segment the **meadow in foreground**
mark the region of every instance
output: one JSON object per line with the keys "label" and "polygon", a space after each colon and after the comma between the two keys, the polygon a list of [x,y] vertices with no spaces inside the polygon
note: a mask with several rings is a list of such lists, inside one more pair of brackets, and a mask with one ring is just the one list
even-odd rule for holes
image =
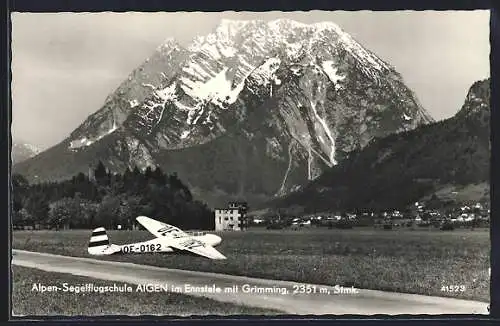
{"label": "meadow in foreground", "polygon": [[[122,261],[173,268],[213,272],[318,284],[353,286],[360,288],[478,300],[490,302],[488,273],[490,254],[489,229],[459,230],[448,232],[428,230],[384,230],[356,228],[351,230],[314,229],[297,231],[283,230],[250,230],[243,232],[226,232],[222,234],[223,241],[218,248],[228,259],[221,261],[214,261],[199,257],[165,254],[111,256],[98,259]],[[82,257],[90,257],[87,252],[90,231],[84,230],[64,231],[14,231],[13,236],[13,248]],[[146,231],[108,231],[111,242],[121,244],[151,239],[151,235]],[[443,291],[443,286],[464,286],[466,291],[452,292]]]}
{"label": "meadow in foreground", "polygon": [[85,316],[108,315],[171,315],[180,316],[203,315],[275,315],[280,313],[279,311],[247,307],[215,301],[210,299],[190,296],[182,294],[158,292],[154,293],[140,292],[122,293],[118,292],[94,293],[44,292],[32,291],[33,285],[39,283],[45,286],[52,285],[62,286],[64,282],[75,286],[90,283],[97,287],[104,286],[122,285],[122,283],[97,280],[90,278],[64,274],[52,273],[34,269],[16,266],[12,266],[12,314],[16,316]]}

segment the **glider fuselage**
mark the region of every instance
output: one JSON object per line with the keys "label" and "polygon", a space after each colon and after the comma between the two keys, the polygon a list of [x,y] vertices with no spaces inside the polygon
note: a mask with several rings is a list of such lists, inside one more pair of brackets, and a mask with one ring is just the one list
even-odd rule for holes
{"label": "glider fuselage", "polygon": [[[120,245],[115,245],[120,248],[120,252],[125,254],[136,253],[168,253],[176,251],[171,247],[169,245],[169,239],[161,238],[157,238],[150,240],[136,243]],[[207,234],[200,236],[193,236],[186,239],[186,245],[192,248],[198,246],[203,246],[204,243],[210,245],[214,247],[220,244],[222,240],[220,237],[214,234]]]}

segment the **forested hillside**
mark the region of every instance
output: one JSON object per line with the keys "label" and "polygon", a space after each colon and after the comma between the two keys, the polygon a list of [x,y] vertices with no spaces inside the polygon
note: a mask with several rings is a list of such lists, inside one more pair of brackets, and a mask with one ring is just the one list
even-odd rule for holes
{"label": "forested hillside", "polygon": [[[423,126],[411,131],[391,135],[382,139],[374,140],[362,150],[351,152],[346,160],[325,172],[318,178],[299,191],[270,203],[270,207],[285,207],[300,206],[305,207],[306,211],[315,211],[345,209],[402,209],[415,202],[442,193],[447,189],[460,192],[459,189],[478,188],[484,189],[482,193],[466,198],[465,202],[489,202],[490,157],[490,83],[488,78],[473,84],[460,111],[452,118]],[[454,200],[450,200],[449,205],[459,205]]]}
{"label": "forested hillside", "polygon": [[133,170],[126,170],[124,174],[110,174],[100,161],[91,177],[81,173],[68,180],[57,182],[50,182],[35,184],[29,184],[23,176],[18,174],[14,175],[12,180],[13,192],[12,220],[14,227],[21,227],[25,226],[55,228],[95,228],[101,226],[112,229],[119,225],[128,228],[132,227],[136,216],[145,215],[185,229],[214,229],[214,221],[212,212],[204,203],[194,200],[190,191],[176,175],[167,175],[159,168],[154,169],[148,168],[142,172],[137,168]]}

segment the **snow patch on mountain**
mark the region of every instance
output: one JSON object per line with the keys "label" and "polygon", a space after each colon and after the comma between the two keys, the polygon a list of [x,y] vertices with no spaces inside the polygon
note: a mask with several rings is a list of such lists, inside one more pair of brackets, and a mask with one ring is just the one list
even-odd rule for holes
{"label": "snow patch on mountain", "polygon": [[220,47],[218,48],[220,53],[225,57],[228,58],[234,57],[236,55],[237,51],[235,48],[227,46],[228,47]]}
{"label": "snow patch on mountain", "polygon": [[412,118],[406,114],[403,114],[403,119],[407,121],[411,120]]}
{"label": "snow patch on mountain", "polygon": [[211,120],[211,116],[212,112],[209,112],[206,117],[204,121],[203,120],[202,124],[208,124],[212,122]]}
{"label": "snow patch on mountain", "polygon": [[143,84],[144,87],[152,88],[153,92],[153,98],[145,101],[140,109],[136,111],[137,116],[141,117],[144,120],[139,122],[140,125],[145,126],[144,121],[148,126],[148,133],[152,132],[152,127],[157,125],[162,120],[165,109],[165,103],[174,101],[177,99],[176,92],[176,83],[174,82],[169,86],[159,89],[150,84]]}
{"label": "snow patch on mountain", "polygon": [[94,141],[95,140],[90,140],[85,137],[82,138],[78,140],[71,141],[70,144],[69,148],[72,149],[76,149],[85,146],[90,146]]}
{"label": "snow patch on mountain", "polygon": [[300,76],[300,74],[301,68],[296,66],[292,67],[290,69],[295,76]]}
{"label": "snow patch on mountain", "polygon": [[85,136],[77,140],[74,140],[70,142],[69,149],[75,150],[81,147],[89,146],[103,138],[108,135],[112,133],[118,129],[118,127],[115,120],[114,119],[112,126],[106,131],[100,134],[96,137],[85,137]]}
{"label": "snow patch on mountain", "polygon": [[214,35],[209,35],[207,38],[207,43],[203,44],[201,47],[199,52],[200,52],[215,60],[220,60],[222,57],[221,52],[220,54],[219,49],[215,43],[216,40],[212,37],[210,37]]}
{"label": "snow patch on mountain", "polygon": [[186,121],[188,125],[191,125],[193,122],[194,116],[196,112],[196,109],[191,109],[189,110],[188,111],[188,116],[187,121]]}
{"label": "snow patch on mountain", "polygon": [[114,119],[112,127],[108,130],[107,134],[110,134],[117,130],[118,127],[115,120]]}
{"label": "snow patch on mountain", "polygon": [[303,52],[304,50],[304,46],[301,42],[291,43],[290,43],[285,40],[284,39],[284,43],[286,48],[286,53],[289,59],[294,60],[298,58]]}
{"label": "snow patch on mountain", "polygon": [[322,62],[322,67],[325,72],[329,78],[334,84],[336,90],[340,89],[340,84],[339,86],[338,82],[344,80],[346,76],[342,76],[337,74],[338,70],[338,68],[334,66],[334,62],[332,61],[326,61]]}
{"label": "snow patch on mountain", "polygon": [[182,85],[181,86],[185,93],[195,99],[200,101],[208,99],[208,100],[222,108],[235,102],[239,94],[244,87],[244,83],[241,83],[234,88],[232,88],[232,82],[225,77],[229,68],[225,67],[213,77],[205,81],[195,81],[181,76]]}
{"label": "snow patch on mountain", "polygon": [[191,131],[187,130],[185,130],[185,132],[184,130],[180,136],[180,139],[184,139],[187,138]]}
{"label": "snow patch on mountain", "polygon": [[281,61],[279,58],[274,57],[268,59],[252,73],[254,80],[260,85],[264,85],[264,86],[268,85],[271,80],[276,82],[277,78],[275,74],[279,67],[280,67]]}
{"label": "snow patch on mountain", "polygon": [[194,119],[192,122],[192,124],[196,125],[199,119],[202,115],[205,110],[204,106],[203,108],[202,106],[201,110],[199,110],[198,114]]}
{"label": "snow patch on mountain", "polygon": [[133,108],[139,106],[140,103],[135,99],[131,100],[129,102],[131,108]]}
{"label": "snow patch on mountain", "polygon": [[284,195],[286,192],[286,187],[285,189],[287,179],[291,170],[293,161],[292,156],[293,142],[290,142],[288,148],[288,164],[287,169],[284,176],[280,187],[277,193],[276,192],[276,196]]}
{"label": "snow patch on mountain", "polygon": [[197,63],[196,62],[192,62],[188,65],[183,67],[182,70],[187,73],[200,80],[204,80],[211,77],[211,75]]}
{"label": "snow patch on mountain", "polygon": [[330,141],[330,145],[331,147],[329,155],[329,165],[330,167],[337,164],[337,162],[335,159],[335,138],[334,138],[332,133],[328,126],[328,125],[325,119],[321,118],[321,117],[318,113],[316,106],[316,104],[314,101],[310,101],[311,107],[318,121],[321,125],[322,126],[325,133],[329,139]]}
{"label": "snow patch on mountain", "polygon": [[142,86],[145,87],[149,88],[154,91],[156,90],[156,87],[153,85],[149,83],[142,83]]}
{"label": "snow patch on mountain", "polygon": [[311,148],[312,147],[308,147],[307,150],[308,155],[307,158],[307,180],[311,181],[312,179],[313,181],[312,172],[312,166],[311,166],[313,159]]}
{"label": "snow patch on mountain", "polygon": [[39,154],[42,151],[39,148],[29,143],[24,143],[20,144],[14,143],[13,146],[20,146],[25,148],[31,152],[35,155]]}

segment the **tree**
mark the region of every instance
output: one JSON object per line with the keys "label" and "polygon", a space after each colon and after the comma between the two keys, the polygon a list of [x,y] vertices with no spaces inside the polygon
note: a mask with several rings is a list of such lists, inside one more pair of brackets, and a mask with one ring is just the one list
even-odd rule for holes
{"label": "tree", "polygon": [[27,198],[25,206],[27,210],[33,218],[32,219],[32,225],[34,228],[36,223],[40,223],[47,220],[49,210],[49,206],[43,194],[39,192],[33,194]]}
{"label": "tree", "polygon": [[136,166],[134,166],[134,168],[132,172],[132,174],[136,177],[140,176],[141,174],[141,173],[140,169]]}
{"label": "tree", "polygon": [[63,198],[50,204],[50,206],[48,222],[50,226],[58,230],[65,226],[69,227],[70,219],[76,215],[79,211],[75,204],[74,200],[71,198]]}
{"label": "tree", "polygon": [[126,196],[125,194],[120,197],[121,207],[120,212],[122,225],[126,228],[131,228],[134,223],[135,217],[142,215],[149,215],[151,211],[148,211],[147,205],[141,204],[141,196]]}
{"label": "tree", "polygon": [[[168,188],[166,187],[153,187],[155,186],[149,188],[147,195],[144,199],[143,204],[148,203],[151,207],[153,209],[151,213],[155,216],[160,216],[161,218],[172,219],[176,215],[173,201]],[[172,222],[172,220],[164,220],[164,222]]]}
{"label": "tree", "polygon": [[27,209],[23,208],[17,212],[13,212],[12,225],[13,223],[14,228],[27,226],[30,225],[32,226],[34,224],[33,220],[33,216],[29,213]]}
{"label": "tree", "polygon": [[95,221],[100,206],[98,203],[87,200],[84,200],[84,201],[80,203],[81,213],[81,218],[80,220],[81,224],[77,227],[88,228],[92,228],[94,224],[94,219]]}
{"label": "tree", "polygon": [[176,173],[173,174],[168,177],[168,183],[170,186],[175,195],[179,195],[183,197],[186,201],[192,201],[192,195],[190,191],[187,186],[183,184],[183,183],[178,177]]}
{"label": "tree", "polygon": [[152,178],[153,172],[151,166],[147,166],[147,167],[144,173],[146,180],[150,180]]}
{"label": "tree", "polygon": [[123,175],[123,179],[126,180],[130,180],[130,178],[131,178],[133,174],[132,170],[128,167],[127,167]]}
{"label": "tree", "polygon": [[132,172],[131,177],[130,175],[130,180],[127,180],[126,187],[129,194],[139,195],[144,194],[147,190],[148,183],[145,177],[138,168],[137,165]]}
{"label": "tree", "polygon": [[86,228],[90,227],[90,222],[96,215],[98,205],[88,200],[80,198],[78,192],[74,198],[65,197],[50,204],[49,216],[48,221],[49,225],[57,229],[61,228],[65,226],[71,228]]}
{"label": "tree", "polygon": [[139,215],[146,215],[169,223],[191,228],[209,228],[214,222],[212,213],[204,203],[194,201],[189,188],[174,174],[168,177],[159,167],[146,169],[143,174],[137,166],[133,170],[128,169],[122,174],[110,175],[100,160],[94,172],[97,183],[90,180],[82,172],[65,181],[51,182],[29,185],[21,175],[15,175],[12,179],[13,191],[12,216],[14,224],[48,224],[56,228],[67,226],[71,228],[94,228],[100,226],[114,228],[118,223],[128,227],[132,226],[135,217]]}
{"label": "tree", "polygon": [[94,171],[94,175],[96,179],[101,179],[107,176],[107,172],[105,167],[103,163],[99,160],[98,164],[97,165],[95,170]]}
{"label": "tree", "polygon": [[94,172],[94,175],[97,183],[101,185],[109,185],[109,175],[103,163],[99,160],[98,164]]}
{"label": "tree", "polygon": [[166,176],[163,172],[160,167],[156,167],[152,174],[152,178],[155,182],[156,184],[161,185],[165,185],[166,183]]}
{"label": "tree", "polygon": [[117,217],[120,213],[120,201],[117,197],[113,197],[108,195],[104,197],[98,210],[96,217],[93,221],[94,225],[93,227],[102,226],[108,228],[114,229],[117,221]]}
{"label": "tree", "polygon": [[25,177],[20,174],[13,174],[12,177],[12,181],[11,181],[14,188],[18,189],[19,188],[27,187],[29,184],[29,183]]}
{"label": "tree", "polygon": [[116,174],[111,176],[110,188],[111,192],[113,195],[117,195],[122,193],[126,191],[125,184],[123,179],[120,174]]}
{"label": "tree", "polygon": [[438,209],[442,207],[442,203],[438,196],[434,193],[431,197],[427,203],[428,208],[433,209]]}
{"label": "tree", "polygon": [[12,206],[13,212],[17,212],[23,208],[23,202],[24,194],[29,185],[28,182],[22,175],[18,174],[14,174],[12,177]]}
{"label": "tree", "polygon": [[22,209],[23,207],[22,201],[21,200],[19,196],[13,196],[12,210],[15,212],[16,212]]}
{"label": "tree", "polygon": [[80,172],[75,177],[74,176],[72,180],[74,184],[82,184],[87,182],[88,180],[87,176],[84,173]]}
{"label": "tree", "polygon": [[215,229],[215,222],[213,213],[206,205],[201,202],[197,201],[193,201],[185,204],[185,211],[184,218],[178,223],[182,223],[183,227],[194,229],[211,230]]}
{"label": "tree", "polygon": [[116,216],[116,224],[119,224],[127,228],[131,227],[135,218],[141,214],[141,210],[142,206],[140,203],[141,198],[138,196],[128,196],[125,194],[123,194],[117,198],[119,202],[118,212]]}

